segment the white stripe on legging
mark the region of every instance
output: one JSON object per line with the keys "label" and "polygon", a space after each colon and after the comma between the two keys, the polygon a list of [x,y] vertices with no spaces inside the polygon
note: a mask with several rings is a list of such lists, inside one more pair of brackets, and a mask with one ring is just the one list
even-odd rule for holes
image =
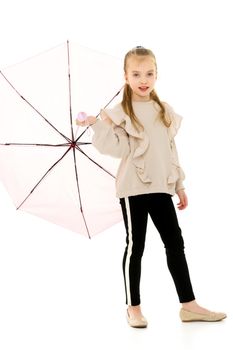
{"label": "white stripe on legging", "polygon": [[133,242],[132,237],[132,230],[131,215],[130,210],[129,201],[128,197],[125,198],[126,209],[128,228],[128,239],[129,241],[127,250],[127,254],[125,264],[125,279],[126,285],[127,301],[128,305],[131,305],[131,301],[130,284],[129,268],[130,264],[130,260],[132,253]]}

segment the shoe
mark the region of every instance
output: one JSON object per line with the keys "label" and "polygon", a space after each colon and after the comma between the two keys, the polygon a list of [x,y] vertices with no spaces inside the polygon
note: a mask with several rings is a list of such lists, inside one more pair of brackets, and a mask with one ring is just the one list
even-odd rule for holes
{"label": "shoe", "polygon": [[134,328],[146,328],[148,325],[148,323],[145,317],[141,316],[143,317],[136,318],[136,317],[134,318],[130,316],[128,310],[127,311],[127,321],[130,326]]}
{"label": "shoe", "polygon": [[211,322],[215,322],[220,321],[226,318],[228,316],[224,313],[210,312],[207,314],[202,314],[189,311],[182,308],[181,307],[180,314],[180,318],[182,322],[192,322],[196,321]]}

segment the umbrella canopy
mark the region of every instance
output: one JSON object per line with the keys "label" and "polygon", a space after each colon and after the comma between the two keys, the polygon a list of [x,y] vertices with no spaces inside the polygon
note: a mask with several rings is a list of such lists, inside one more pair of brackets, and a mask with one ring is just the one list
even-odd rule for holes
{"label": "umbrella canopy", "polygon": [[98,115],[100,109],[110,102],[123,84],[121,66],[120,62],[115,58],[75,44],[67,42],[10,67],[0,70],[0,178],[12,198],[17,209],[22,209],[68,229],[90,237],[110,227],[122,219],[119,203],[115,195],[115,175],[118,164],[118,160],[99,154],[91,144],[92,132],[90,128],[85,129],[76,127],[75,120],[78,113],[84,111],[91,115]]}

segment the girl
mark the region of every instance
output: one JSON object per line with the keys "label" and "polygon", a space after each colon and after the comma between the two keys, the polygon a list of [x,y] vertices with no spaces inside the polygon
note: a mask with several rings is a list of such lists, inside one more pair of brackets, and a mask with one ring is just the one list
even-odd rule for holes
{"label": "girl", "polygon": [[154,89],[157,73],[156,59],[152,51],[139,46],[127,52],[124,62],[125,82],[122,102],[111,109],[101,110],[101,121],[90,115],[84,122],[77,121],[77,125],[86,126],[91,125],[94,131],[93,144],[101,153],[121,158],[121,160],[116,179],[116,186],[117,196],[120,200],[126,231],[126,247],[123,259],[123,272],[124,276],[127,310],[127,319],[130,326],[138,328],[147,327],[147,319],[143,316],[140,306],[140,287],[141,261],[144,250],[148,213],[160,235],[165,247],[168,267],[174,281],[179,300],[182,305],[180,312],[181,321],[218,321],[225,318],[226,314],[212,312],[198,305],[195,298],[191,283],[187,264],[184,252],[184,243],[173,203],[172,196],[176,193],[179,199],[178,210],[184,210],[189,203],[183,186],[184,174],[179,162],[174,138],[180,126],[181,119],[167,103],[161,102]]}

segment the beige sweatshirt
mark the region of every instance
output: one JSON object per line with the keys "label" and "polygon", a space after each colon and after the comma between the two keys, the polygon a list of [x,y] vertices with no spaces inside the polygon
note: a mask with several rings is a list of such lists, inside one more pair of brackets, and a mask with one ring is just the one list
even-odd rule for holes
{"label": "beige sweatshirt", "polygon": [[144,130],[139,132],[134,128],[129,116],[126,115],[120,104],[116,105],[113,109],[106,109],[101,111],[101,117],[107,116],[112,121],[111,125],[102,120],[98,120],[92,127],[94,134],[92,141],[93,145],[103,154],[113,156],[121,159],[116,178],[116,193],[117,197],[125,197],[149,193],[167,193],[172,195],[179,190],[184,188],[182,182],[185,176],[180,166],[175,143],[174,138],[180,126],[182,118],[174,112],[168,104],[164,103],[165,108],[172,121],[172,125],[168,128],[163,124],[159,117],[160,106],[155,101],[149,101],[145,102],[133,102],[134,111],[144,128]]}

